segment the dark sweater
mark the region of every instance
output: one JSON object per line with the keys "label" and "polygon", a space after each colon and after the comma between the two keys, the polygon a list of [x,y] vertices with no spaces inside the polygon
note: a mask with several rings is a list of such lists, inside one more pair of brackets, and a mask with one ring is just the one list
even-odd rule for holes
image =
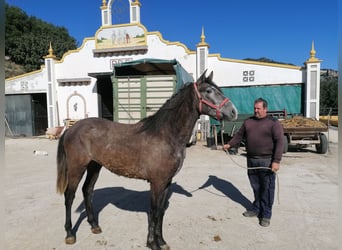
{"label": "dark sweater", "polygon": [[273,162],[280,163],[282,156],[284,144],[284,137],[283,128],[279,121],[272,117],[267,117],[260,119],[253,116],[245,120],[243,124],[239,130],[234,136],[228,143],[229,145],[234,146],[240,143],[243,138],[247,139],[246,140],[246,145],[247,157],[252,158],[271,158]]}

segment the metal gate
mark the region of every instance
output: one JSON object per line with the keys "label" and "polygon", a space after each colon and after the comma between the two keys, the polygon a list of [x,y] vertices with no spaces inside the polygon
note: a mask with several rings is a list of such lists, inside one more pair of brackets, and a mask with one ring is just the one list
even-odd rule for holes
{"label": "metal gate", "polygon": [[134,77],[117,77],[113,79],[113,94],[114,102],[113,100],[114,112],[114,120],[123,123],[135,123],[144,118],[153,114],[171,97],[175,90],[176,84],[176,75],[146,75],[148,76]]}
{"label": "metal gate", "polygon": [[32,93],[34,94],[11,95],[5,95],[6,104],[6,108],[5,112],[6,118],[6,135],[21,135],[32,136],[43,135],[48,125],[46,95],[45,93]]}

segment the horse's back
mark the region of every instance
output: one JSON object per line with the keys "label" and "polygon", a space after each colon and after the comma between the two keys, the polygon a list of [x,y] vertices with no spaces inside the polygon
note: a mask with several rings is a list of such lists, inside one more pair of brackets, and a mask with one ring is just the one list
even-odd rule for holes
{"label": "horse's back", "polygon": [[71,155],[84,164],[89,161],[94,160],[116,174],[135,178],[148,179],[152,169],[157,169],[164,165],[170,166],[163,171],[166,176],[169,172],[175,172],[179,164],[183,159],[183,150],[179,148],[174,148],[170,142],[163,136],[159,135],[152,136],[140,130],[142,123],[130,124],[125,124],[111,121],[100,118],[88,118],[78,122],[68,129],[65,140],[65,145],[70,156]]}
{"label": "horse's back", "polygon": [[128,165],[125,171],[134,165],[138,164],[138,155],[139,149],[136,143],[136,139],[140,136],[137,132],[137,124],[125,124],[111,121],[101,118],[85,118],[87,119],[80,120],[67,130],[64,140],[64,146],[71,161],[77,162],[77,164],[84,165],[93,160],[112,171],[120,175],[125,175],[124,173],[118,172],[118,169]]}
{"label": "horse's back", "polygon": [[126,130],[130,130],[128,124],[123,124],[105,119],[101,118],[93,118],[89,118],[83,119],[74,124],[71,128],[68,129],[68,133],[67,135],[68,139],[75,137],[81,137],[85,139],[94,139],[99,140],[104,139],[111,135],[114,130],[116,134],[117,133],[121,133]]}

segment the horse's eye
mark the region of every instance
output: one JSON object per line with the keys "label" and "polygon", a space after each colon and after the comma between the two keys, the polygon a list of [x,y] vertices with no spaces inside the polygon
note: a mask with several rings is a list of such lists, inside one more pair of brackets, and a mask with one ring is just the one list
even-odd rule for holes
{"label": "horse's eye", "polygon": [[210,88],[208,88],[206,91],[207,94],[210,94],[214,91]]}

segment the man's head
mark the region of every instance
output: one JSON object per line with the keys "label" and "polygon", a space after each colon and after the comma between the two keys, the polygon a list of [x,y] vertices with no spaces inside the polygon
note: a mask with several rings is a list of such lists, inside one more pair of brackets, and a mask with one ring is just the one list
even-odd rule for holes
{"label": "man's head", "polygon": [[262,98],[259,98],[254,101],[254,113],[255,117],[260,118],[258,119],[263,118],[267,116],[267,109],[268,105],[267,101]]}

